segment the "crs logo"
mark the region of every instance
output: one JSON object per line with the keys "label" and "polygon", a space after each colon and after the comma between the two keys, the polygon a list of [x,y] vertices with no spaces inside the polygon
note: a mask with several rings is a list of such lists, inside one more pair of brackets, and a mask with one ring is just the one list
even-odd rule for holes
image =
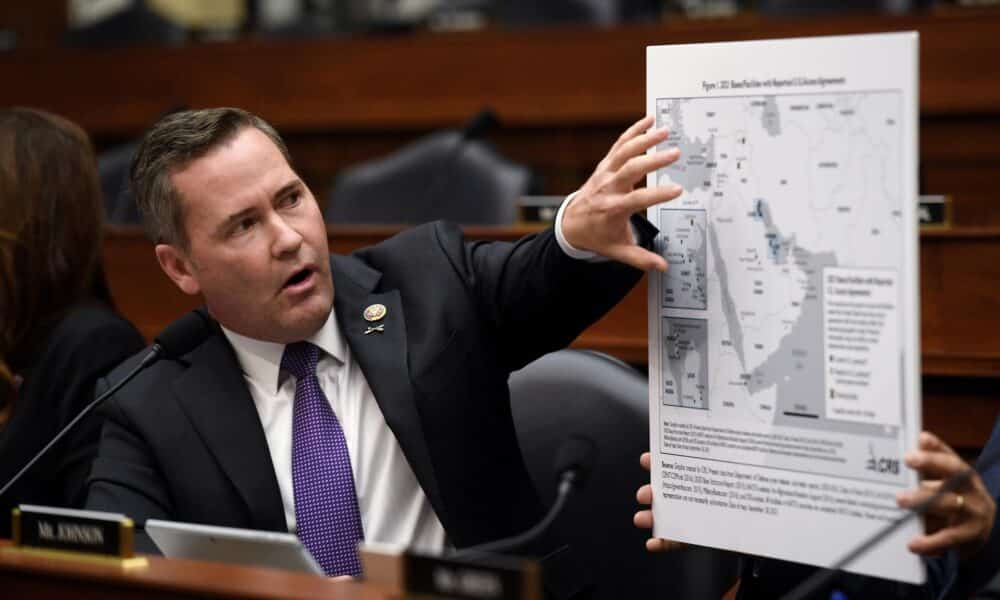
{"label": "crs logo", "polygon": [[900,471],[900,460],[896,458],[876,456],[873,446],[869,442],[869,457],[865,462],[865,470],[881,474],[887,474],[898,475]]}

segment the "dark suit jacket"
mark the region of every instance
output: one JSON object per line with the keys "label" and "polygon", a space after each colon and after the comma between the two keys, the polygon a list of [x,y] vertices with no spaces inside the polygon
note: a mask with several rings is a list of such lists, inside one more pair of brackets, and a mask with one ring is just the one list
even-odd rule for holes
{"label": "dark suit jacket", "polygon": [[[410,465],[453,544],[461,548],[524,531],[542,516],[542,507],[521,458],[512,421],[507,382],[508,374],[547,352],[563,347],[618,302],[643,273],[615,262],[591,263],[570,259],[560,250],[551,229],[512,243],[465,242],[458,227],[440,222],[412,229],[348,257],[332,257],[336,312],[342,331]],[[161,362],[138,377],[109,403],[108,420],[90,482],[88,507],[125,512],[141,523],[151,517],[271,530],[286,529],[280,494],[262,427],[233,351],[219,330],[181,360]],[[388,307],[384,333],[365,335],[364,308],[376,302]]]}
{"label": "dark suit jacket", "polygon": [[[989,542],[976,556],[960,562],[956,552],[950,552],[941,557],[931,558],[926,561],[928,580],[924,586],[913,586],[885,580],[844,573],[831,585],[817,594],[815,598],[828,598],[834,589],[845,591],[849,599],[868,598],[889,599],[893,598],[949,600],[967,598],[986,583],[1000,568],[1000,518],[994,525]],[[816,567],[769,559],[745,557],[741,575],[740,600],[761,600],[781,597],[815,572]],[[1000,452],[1000,420],[998,420],[990,439],[983,451],[977,467],[991,496],[1000,504],[1000,463],[996,460]]]}
{"label": "dark suit jacket", "polygon": [[[132,326],[105,306],[95,302],[74,307],[49,327],[36,346],[15,368],[24,378],[9,422],[0,432],[0,487],[4,484],[93,399],[96,381],[118,364],[142,348],[144,340]],[[85,498],[85,486],[91,463],[97,451],[101,422],[97,415],[91,415],[39,462],[10,490],[0,500],[0,537],[11,537],[10,508],[22,503],[75,507],[81,506]]]}

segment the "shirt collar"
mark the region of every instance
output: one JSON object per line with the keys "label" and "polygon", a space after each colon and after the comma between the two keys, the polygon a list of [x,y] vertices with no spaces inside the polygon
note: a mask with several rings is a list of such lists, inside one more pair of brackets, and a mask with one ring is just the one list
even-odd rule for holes
{"label": "shirt collar", "polygon": [[[226,328],[220,322],[220,327],[234,349],[236,356],[245,375],[271,394],[277,394],[282,378],[280,366],[285,344],[265,341],[244,336]],[[314,344],[340,364],[345,363],[347,356],[347,346],[338,326],[335,310],[331,310],[327,320],[321,328],[305,340]]]}

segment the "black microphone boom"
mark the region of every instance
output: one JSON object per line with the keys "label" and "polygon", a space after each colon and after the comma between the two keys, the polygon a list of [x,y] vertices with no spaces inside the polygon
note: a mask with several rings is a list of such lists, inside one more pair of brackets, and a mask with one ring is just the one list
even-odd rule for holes
{"label": "black microphone boom", "polygon": [[22,478],[24,474],[84,419],[88,416],[105,400],[116,392],[140,372],[161,358],[176,358],[189,352],[207,338],[211,331],[210,319],[203,309],[199,308],[189,313],[171,324],[154,340],[154,344],[142,359],[139,364],[114,385],[86,406],[41,449],[9,480],[0,489],[0,497]]}
{"label": "black microphone boom", "polygon": [[556,453],[555,468],[559,481],[556,500],[542,520],[530,529],[512,537],[504,538],[459,550],[447,557],[454,560],[470,559],[489,554],[506,552],[526,545],[536,540],[547,530],[562,511],[572,491],[581,486],[586,482],[596,461],[597,447],[594,441],[584,435],[573,435],[563,441]]}

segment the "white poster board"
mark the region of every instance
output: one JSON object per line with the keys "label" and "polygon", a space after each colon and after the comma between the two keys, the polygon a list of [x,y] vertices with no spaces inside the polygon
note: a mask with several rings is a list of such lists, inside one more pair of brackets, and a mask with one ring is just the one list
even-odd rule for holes
{"label": "white poster board", "polygon": [[[652,275],[649,284],[650,416],[655,536],[827,567],[899,514],[894,495],[918,481],[902,461],[904,451],[915,446],[920,427],[917,189],[918,34],[889,34],[647,47],[647,110],[671,135],[660,148],[678,146],[682,154],[677,163],[650,176],[649,185],[680,184],[685,190],[681,198],[649,210],[648,217],[661,230],[660,247],[670,266],[665,275]],[[922,525],[915,519],[848,568],[855,572],[917,583],[925,578],[921,561],[905,547]]]}

